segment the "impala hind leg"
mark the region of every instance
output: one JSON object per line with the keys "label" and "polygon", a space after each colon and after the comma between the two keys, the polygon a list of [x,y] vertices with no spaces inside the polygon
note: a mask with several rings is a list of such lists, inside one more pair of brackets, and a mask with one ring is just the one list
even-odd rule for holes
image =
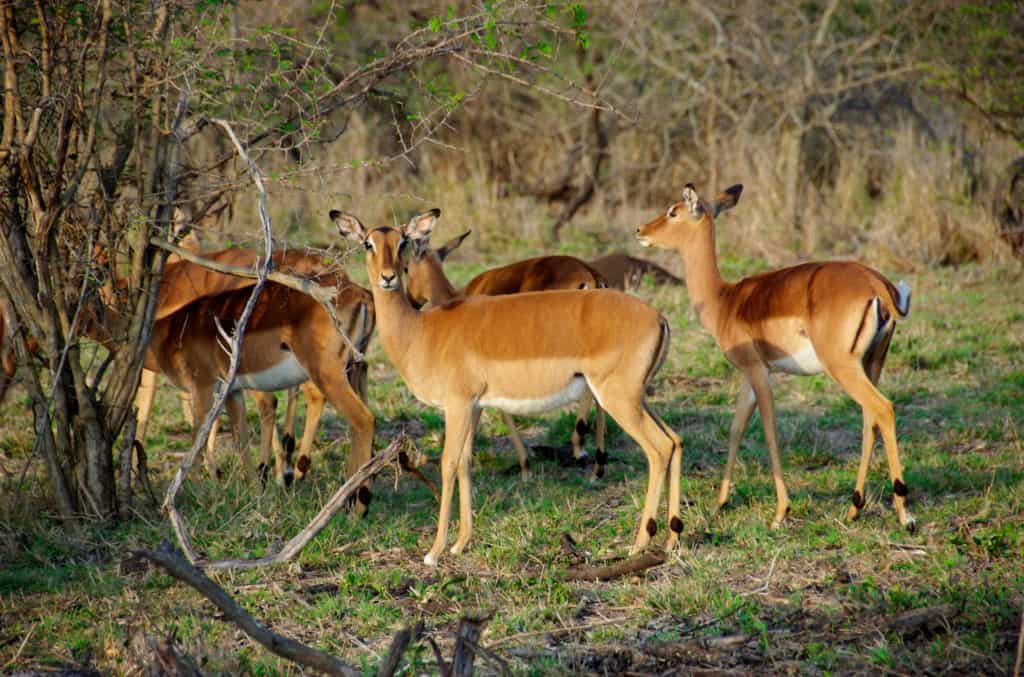
{"label": "impala hind leg", "polygon": [[[679,464],[670,468],[673,455],[676,450],[678,437],[666,433],[667,427],[649,412],[639,396],[631,399],[621,397],[621,390],[613,386],[607,389],[610,397],[603,397],[601,392],[594,392],[598,399],[606,410],[627,434],[641,446],[647,458],[649,469],[648,484],[644,504],[636,537],[631,552],[635,553],[645,548],[657,531],[656,517],[662,489],[666,479],[666,472],[670,470],[674,473],[679,471]],[[669,505],[669,514],[679,520],[679,506]],[[678,486],[674,491],[670,488],[670,501],[679,499]],[[679,478],[670,478],[677,486]],[[681,531],[681,520],[676,523]]]}
{"label": "impala hind leg", "polygon": [[468,544],[472,530],[472,497],[471,472],[472,451],[475,432],[478,426],[481,411],[480,407],[475,407],[473,413],[469,432],[465,440],[459,461],[458,476],[458,482],[460,505],[460,521],[457,539],[449,551],[454,554],[460,554]]}
{"label": "impala hind leg", "polygon": [[429,566],[436,566],[446,545],[451,513],[451,507],[456,477],[467,442],[467,437],[472,435],[472,424],[475,414],[471,404],[466,406],[449,407],[445,409],[445,431],[444,446],[441,458],[441,471],[442,487],[437,530],[434,542],[424,559],[424,563]]}
{"label": "impala hind leg", "polygon": [[781,461],[777,441],[777,433],[773,397],[768,372],[762,365],[746,370],[747,379],[755,395],[770,456],[773,477],[776,493],[776,510],[771,525],[772,529],[779,529],[790,508],[790,502],[784,481]]}
{"label": "impala hind leg", "polygon": [[729,502],[732,484],[731,478],[734,470],[740,444],[752,417],[757,400],[749,380],[744,376],[737,402],[736,410],[731,424],[727,459],[715,507],[716,512],[725,506]]}
{"label": "impala hind leg", "polygon": [[[374,416],[361,398],[357,395],[348,379],[340,376],[335,371],[329,371],[333,364],[327,364],[308,367],[316,387],[348,422],[351,436],[350,450],[346,466],[346,475],[350,477],[371,458],[375,421]],[[368,480],[357,492],[355,508],[357,514],[366,515],[372,498]],[[315,434],[315,420],[312,430],[310,427],[311,417],[307,415],[306,431],[303,440],[304,449],[308,438],[310,448]],[[304,469],[301,455],[297,463],[297,473],[305,473],[309,466],[307,459]],[[307,396],[313,394],[312,390],[307,390]]]}
{"label": "impala hind leg", "polygon": [[[862,407],[863,426],[862,435],[862,450],[854,492],[852,496],[852,504],[847,512],[847,520],[857,519],[865,503],[865,484],[875,443],[877,426],[869,410]],[[878,340],[875,346],[869,349],[862,360],[865,372],[873,385],[877,387],[894,330],[894,324],[891,323]]]}
{"label": "impala hind leg", "polygon": [[[513,446],[516,450],[519,461],[522,480],[529,480],[531,473],[527,452],[523,441],[512,416],[504,411],[500,411],[500,416],[508,429]],[[474,430],[477,428],[474,423]],[[479,413],[476,417],[479,418]]]}
{"label": "impala hind leg", "polygon": [[[901,525],[910,531],[914,530],[916,524],[914,518],[906,508],[907,486],[904,481],[895,432],[895,412],[892,404],[875,386],[858,361],[830,369],[831,374],[850,395],[871,417],[880,430],[885,448],[891,481],[893,486],[893,501],[894,509]],[[867,426],[867,416],[865,416],[865,426]],[[866,464],[862,458],[862,465]]]}

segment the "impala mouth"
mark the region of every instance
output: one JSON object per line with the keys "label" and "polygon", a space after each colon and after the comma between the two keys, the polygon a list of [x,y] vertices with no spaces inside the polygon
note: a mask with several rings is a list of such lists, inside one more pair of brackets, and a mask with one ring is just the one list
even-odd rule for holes
{"label": "impala mouth", "polygon": [[652,243],[649,239],[641,235],[637,235],[637,239],[640,245],[644,247],[651,247]]}
{"label": "impala mouth", "polygon": [[387,280],[380,280],[378,285],[382,290],[387,291],[394,291],[398,288],[398,284],[397,279]]}

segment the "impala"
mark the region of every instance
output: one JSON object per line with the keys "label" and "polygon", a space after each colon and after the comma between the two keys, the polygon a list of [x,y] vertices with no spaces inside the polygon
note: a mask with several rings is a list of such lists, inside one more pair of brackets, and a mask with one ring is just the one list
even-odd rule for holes
{"label": "impala", "polygon": [[342,235],[364,241],[367,267],[383,348],[413,394],[423,402],[444,409],[445,436],[441,462],[442,490],[437,535],[424,561],[428,565],[436,565],[446,544],[456,473],[460,498],[459,532],[451,551],[460,554],[470,540],[472,521],[470,468],[473,436],[481,408],[489,406],[517,413],[535,413],[562,406],[580,397],[589,387],[600,404],[645,451],[649,467],[648,486],[633,550],[645,547],[657,530],[655,516],[668,470],[668,547],[675,544],[682,529],[679,508],[681,441],[677,435],[647,409],[644,388],[660,366],[668,347],[669,327],[662,315],[635,297],[609,290],[554,291],[496,296],[473,296],[419,312],[406,295],[402,275],[406,244],[428,238],[441,211],[435,209],[413,218],[403,229],[380,227],[369,232],[356,217],[333,210],[330,214]]}
{"label": "impala", "polygon": [[[408,294],[413,304],[419,307],[428,302],[433,306],[440,306],[466,295],[498,295],[537,291],[607,288],[604,277],[581,260],[568,256],[547,256],[530,259],[486,271],[474,277],[462,292],[454,287],[443,272],[443,262],[469,235],[468,231],[431,250],[428,237],[414,241],[413,253],[407,260]],[[588,391],[580,400],[576,422],[572,435],[573,456],[578,462],[584,458],[583,439],[588,430],[586,420],[594,399]],[[596,418],[596,439],[597,449],[593,474],[594,478],[602,478],[607,461],[604,412],[598,406]],[[521,474],[524,479],[530,475],[526,449],[510,413],[501,410],[501,415],[507,427],[519,458]]]}
{"label": "impala", "polygon": [[683,284],[682,280],[656,263],[622,253],[617,252],[600,257],[589,262],[589,266],[599,272],[607,279],[609,286],[622,290],[639,286],[641,280],[645,274],[650,275],[657,284]]}
{"label": "impala", "polygon": [[801,375],[828,372],[863,409],[862,454],[848,519],[856,519],[864,505],[864,487],[878,426],[883,438],[893,490],[893,502],[900,524],[912,531],[915,522],[905,505],[908,492],[899,459],[893,405],[876,389],[897,321],[909,313],[910,289],[903,282],[895,285],[873,269],[854,262],[827,262],[807,263],[748,277],[736,283],[724,282],[717,266],[713,218],[736,204],[742,191],[740,184],[727,189],[711,206],[703,201],[690,183],[684,188],[682,199],[653,221],[638,227],[636,235],[642,245],[675,249],[684,261],[686,286],[699,321],[713,336],[729,361],[743,372],[744,379],[730,431],[728,458],[716,505],[720,508],[728,502],[734,465],[741,439],[748,426],[756,403],[759,409],[771,460],[777,500],[772,528],[778,528],[789,510],[789,500],[783,478],[776,438],[775,416],[769,371],[778,371]]}
{"label": "impala", "polygon": [[[223,273],[171,256],[161,281],[156,320],[160,321],[198,300],[237,290],[252,288],[256,280]],[[291,469],[282,469],[282,460],[285,455],[276,432],[276,400],[273,392],[254,390],[253,394],[259,408],[261,425],[261,472],[265,469],[272,448],[277,462],[276,475],[278,480],[288,484],[292,478]],[[326,398],[311,381],[303,385],[307,396],[307,417],[299,455],[295,468],[295,476],[301,480],[308,470],[316,431]],[[279,270],[307,278],[319,275],[330,267],[317,255],[290,250],[274,253],[275,264]],[[156,373],[145,368],[141,375],[136,401],[138,416],[136,439],[144,441],[155,390]],[[229,249],[204,255],[206,259],[221,264],[248,267],[255,265],[257,253],[244,249]],[[193,420],[189,388],[179,391],[186,420]],[[348,368],[363,381],[361,395],[365,401],[365,364],[350,364]],[[218,426],[215,422],[208,441],[207,459],[212,458]],[[289,456],[295,442],[286,440]],[[189,247],[182,245],[197,254],[198,246]],[[347,278],[342,275],[343,284],[349,284]]]}

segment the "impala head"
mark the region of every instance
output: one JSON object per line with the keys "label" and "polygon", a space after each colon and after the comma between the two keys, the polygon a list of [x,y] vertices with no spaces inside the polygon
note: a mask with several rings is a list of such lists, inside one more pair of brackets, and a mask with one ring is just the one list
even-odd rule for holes
{"label": "impala head", "polygon": [[433,298],[434,286],[439,283],[444,276],[443,271],[443,264],[449,254],[459,247],[471,231],[466,232],[446,242],[437,249],[431,249],[428,238],[414,240],[411,255],[406,259],[404,272],[406,276],[407,295],[414,306],[420,307]]}
{"label": "impala head", "polygon": [[700,228],[707,227],[722,212],[735,206],[739,199],[743,189],[740,183],[728,188],[716,198],[710,205],[700,197],[692,184],[687,184],[683,190],[682,199],[668,208],[666,212],[655,219],[637,228],[636,235],[641,245],[671,247],[675,242],[688,240]]}
{"label": "impala head", "polygon": [[355,216],[335,210],[330,211],[330,217],[336,224],[341,234],[346,237],[361,240],[367,252],[367,264],[368,278],[371,285],[385,291],[399,291],[403,288],[401,274],[404,268],[403,258],[409,255],[410,243],[428,240],[434,226],[440,215],[440,210],[435,208],[412,218],[404,228],[381,227],[369,231]]}

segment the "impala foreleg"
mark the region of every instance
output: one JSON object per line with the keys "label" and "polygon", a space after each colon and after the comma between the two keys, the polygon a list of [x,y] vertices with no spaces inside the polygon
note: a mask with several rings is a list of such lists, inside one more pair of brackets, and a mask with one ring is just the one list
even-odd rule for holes
{"label": "impala foreleg", "polygon": [[784,480],[780,455],[777,442],[777,434],[773,396],[768,373],[764,367],[756,367],[746,371],[747,378],[755,395],[769,452],[776,493],[776,510],[771,525],[771,529],[778,529],[789,512],[790,502]]}
{"label": "impala foreleg", "polygon": [[277,398],[273,392],[255,392],[254,395],[259,408],[261,429],[260,440],[260,461],[257,469],[264,484],[269,471],[270,455],[273,451],[275,463],[275,479],[280,486],[290,486],[293,480],[293,472],[278,433],[276,422],[276,410]]}
{"label": "impala foreleg", "polygon": [[451,507],[456,477],[464,448],[467,443],[467,436],[472,435],[472,423],[474,416],[472,405],[451,407],[445,409],[445,437],[441,460],[441,469],[442,487],[437,530],[434,543],[424,559],[424,563],[429,566],[436,566],[447,543],[447,535],[451,513]]}
{"label": "impala foreleg", "polygon": [[716,511],[725,506],[729,501],[732,485],[732,475],[734,471],[740,443],[748,427],[756,406],[756,397],[748,379],[744,376],[737,402],[736,410],[731,424],[727,459],[719,492],[716,503]]}
{"label": "impala foreleg", "polygon": [[[504,411],[500,411],[500,415],[508,430],[513,446],[516,450],[520,466],[522,480],[528,480],[531,475],[528,454],[523,441],[512,416]],[[474,431],[477,426],[474,425]]]}
{"label": "impala foreleg", "polygon": [[848,520],[857,519],[866,502],[865,485],[875,442],[876,428],[874,421],[870,413],[866,408],[862,408],[863,425],[862,436],[862,451],[854,491],[851,500],[852,504],[848,510],[847,515]]}
{"label": "impala foreleg", "polygon": [[481,412],[480,408],[476,407],[473,412],[470,430],[465,440],[459,461],[458,476],[458,481],[460,505],[460,521],[457,539],[449,551],[454,554],[460,554],[468,544],[472,533],[472,496],[471,467],[474,436],[478,425]]}
{"label": "impala foreleg", "polygon": [[[136,415],[136,429],[135,438],[144,446],[147,427],[155,394],[156,382],[156,372],[147,369],[143,369],[140,376],[140,380],[135,399]],[[187,420],[192,420],[190,415]]]}
{"label": "impala foreleg", "polygon": [[302,385],[306,403],[306,418],[302,437],[299,447],[299,452],[295,466],[296,478],[302,480],[309,471],[312,461],[312,455],[316,439],[317,432],[326,401],[326,396],[315,384],[308,382]]}
{"label": "impala foreleg", "polygon": [[294,432],[298,398],[298,387],[288,388],[287,403],[285,413],[281,428],[282,432],[281,442],[286,452],[289,446],[294,450],[295,442]]}

